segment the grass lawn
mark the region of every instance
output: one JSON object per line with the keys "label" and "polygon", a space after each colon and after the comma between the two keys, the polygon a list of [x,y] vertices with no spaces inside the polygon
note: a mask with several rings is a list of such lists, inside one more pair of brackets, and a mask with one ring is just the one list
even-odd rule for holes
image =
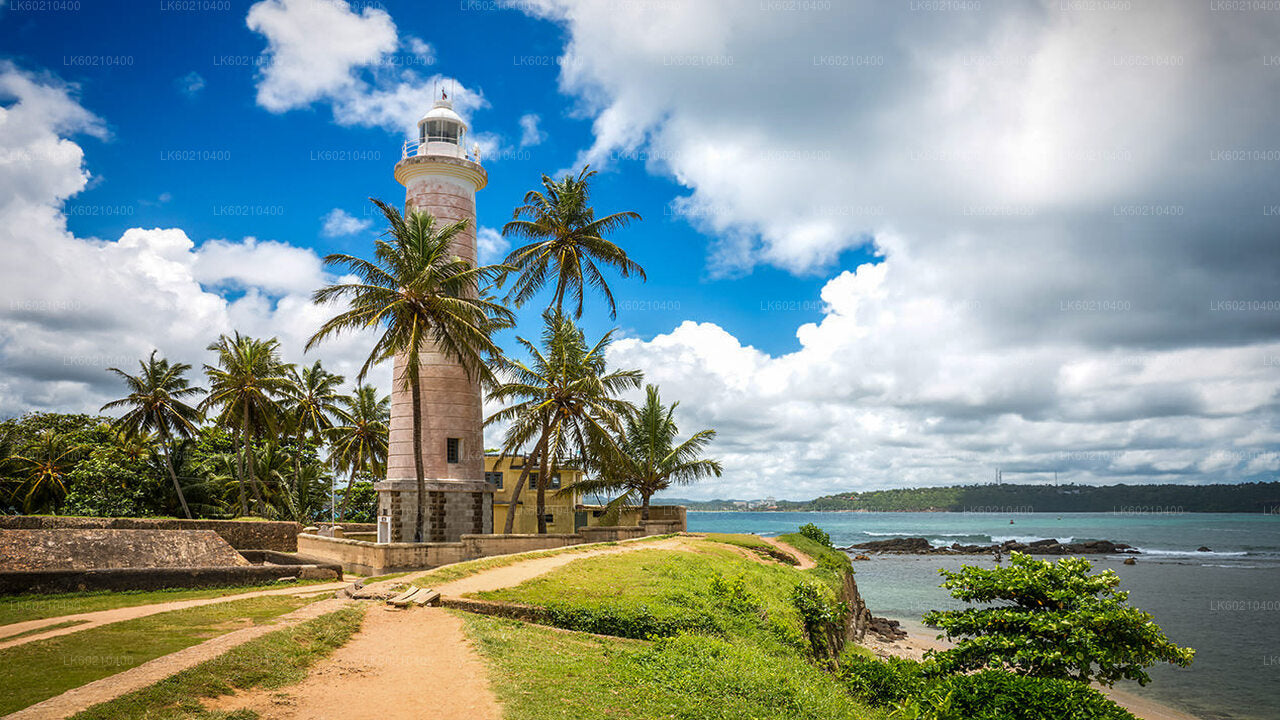
{"label": "grass lawn", "polygon": [[[414,581],[413,585],[420,587],[431,588],[437,585],[470,576],[489,569],[508,566],[526,560],[564,554],[587,552],[600,547],[619,545],[617,541],[581,545],[575,545],[558,548],[507,555],[496,556],[446,565],[430,571]],[[673,535],[656,535],[634,540],[627,540],[627,544],[655,541],[669,538]]]}
{"label": "grass lawn", "polygon": [[0,714],[9,713],[95,680],[127,670],[147,661],[251,624],[257,624],[293,610],[316,600],[285,595],[253,598],[167,612],[89,629],[54,638],[34,641],[0,651]]}
{"label": "grass lawn", "polygon": [[710,533],[705,536],[709,541],[732,545],[748,549],[766,558],[780,561],[790,565],[798,565],[799,561],[795,556],[776,547],[753,534],[740,534]]}
{"label": "grass lawn", "polygon": [[178,673],[151,686],[95,706],[72,717],[76,720],[173,720],[180,718],[196,718],[202,720],[247,720],[253,714],[212,712],[205,710],[199,701],[252,688],[273,689],[300,682],[313,664],[347,642],[359,630],[366,606],[349,606],[291,627],[272,632],[244,644],[219,657]]}
{"label": "grass lawn", "polygon": [[288,583],[270,583],[258,585],[192,589],[169,589],[154,591],[100,591],[60,594],[33,594],[0,597],[0,626],[25,621],[89,612],[191,599],[210,598],[268,589],[296,587],[334,581],[324,580],[305,580]]}
{"label": "grass lawn", "polygon": [[790,601],[791,589],[810,575],[781,564],[754,562],[714,542],[690,541],[696,551],[647,549],[622,554],[585,558],[511,588],[477,593],[478,598],[522,603],[549,608],[553,613],[553,624],[571,629],[632,637],[668,636],[684,630],[749,639],[775,649],[780,645],[792,651],[806,647],[800,617]]}
{"label": "grass lawn", "polygon": [[835,679],[800,657],[774,654],[746,642],[691,635],[651,643],[570,632],[508,620],[466,614],[466,630],[492,669],[493,688],[504,708],[504,720],[536,720],[593,718],[654,719],[677,718],[707,720],[726,718],[828,720],[858,720],[884,717],[854,700]]}

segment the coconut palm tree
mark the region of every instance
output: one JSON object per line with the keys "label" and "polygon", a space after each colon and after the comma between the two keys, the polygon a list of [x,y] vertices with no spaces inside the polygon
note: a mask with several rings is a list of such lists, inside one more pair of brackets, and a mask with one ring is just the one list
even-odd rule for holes
{"label": "coconut palm tree", "polygon": [[456,254],[451,245],[468,226],[467,220],[441,226],[431,214],[414,211],[403,217],[397,208],[373,199],[389,224],[384,239],[376,240],[373,261],[344,254],[327,255],[325,263],[357,278],[355,282],[329,285],[315,292],[312,299],[319,304],[345,299],[348,308],[324,323],[307,342],[308,351],[325,338],[347,331],[382,330],[356,379],[362,382],[371,366],[399,355],[403,357],[399,382],[411,393],[417,506],[414,536],[417,543],[424,539],[426,510],[425,471],[422,458],[422,401],[419,384],[423,350],[433,348],[458,362],[471,377],[487,382],[492,376],[485,359],[501,355],[491,333],[514,324],[514,315],[505,306],[488,299],[481,291],[504,269],[500,266],[476,266]]}
{"label": "coconut palm tree", "polygon": [[348,476],[347,488],[344,494],[340,517],[345,520],[353,485],[357,476],[380,477],[385,474],[388,448],[390,398],[386,396],[379,398],[374,387],[366,385],[356,386],[354,395],[341,397],[343,424],[331,429],[328,434],[329,448],[329,462],[337,471]]}
{"label": "coconut palm tree", "polygon": [[286,399],[291,387],[287,372],[289,367],[279,358],[279,341],[275,338],[260,340],[236,333],[232,336],[223,335],[207,348],[218,354],[217,365],[203,365],[210,382],[209,394],[200,406],[201,410],[218,409],[217,422],[237,431],[240,513],[248,514],[244,490],[246,478],[259,512],[265,511],[263,495],[247,453],[251,452],[254,440],[266,432],[274,436],[283,424],[282,402]]}
{"label": "coconut palm tree", "polygon": [[38,433],[25,447],[22,454],[13,457],[23,480],[14,493],[14,500],[21,494],[24,511],[30,513],[41,497],[51,496],[55,515],[60,500],[67,495],[67,479],[83,449],[67,435],[49,427]]}
{"label": "coconut palm tree", "polygon": [[134,376],[114,367],[107,369],[123,379],[129,391],[126,397],[105,404],[100,410],[128,407],[128,411],[114,422],[115,429],[134,437],[145,437],[154,432],[159,435],[166,467],[184,514],[189,520],[192,515],[178,479],[172,460],[170,444],[173,438],[190,439],[203,419],[201,411],[186,401],[203,392],[201,388],[191,386],[185,376],[192,366],[184,363],[171,363],[153,350],[147,360],[139,361],[140,373]]}
{"label": "coconut palm tree", "polygon": [[541,178],[543,189],[530,191],[524,197],[524,204],[514,210],[512,220],[504,225],[502,235],[531,240],[527,244],[512,251],[504,262],[518,273],[507,299],[519,307],[535,295],[554,272],[555,290],[551,306],[562,312],[565,296],[571,294],[576,305],[574,317],[579,319],[583,313],[584,291],[587,286],[595,288],[607,299],[611,317],[616,317],[615,301],[600,267],[615,268],[624,279],[636,274],[642,281],[646,279],[643,268],[605,236],[642,218],[633,211],[617,212],[597,219],[590,203],[589,179],[596,174],[585,165],[578,175],[555,180],[546,175]]}
{"label": "coconut palm tree", "polygon": [[550,466],[575,458],[586,465],[591,459],[608,453],[614,444],[612,438],[621,431],[622,423],[635,409],[618,395],[628,389],[639,387],[643,374],[637,370],[608,371],[605,356],[612,342],[612,330],[590,347],[582,331],[564,314],[553,308],[546,311],[540,348],[524,338],[516,338],[532,358],[528,364],[505,358],[498,363],[505,380],[488,394],[491,401],[510,405],[488,417],[486,424],[509,422],[500,455],[509,456],[532,444],[534,448],[513,490],[504,532],[512,533],[517,502],[535,460],[540,466],[537,491],[538,532],[546,533],[545,494]]}
{"label": "coconut palm tree", "polygon": [[623,491],[610,505],[618,508],[634,500],[635,495],[641,499],[641,521],[649,520],[651,496],[674,485],[687,485],[706,477],[722,475],[722,468],[717,460],[699,458],[706,446],[717,435],[713,429],[700,430],[682,442],[676,443],[679,431],[673,417],[679,401],[664,407],[657,386],[650,384],[646,387],[646,400],[635,415],[627,420],[625,432],[618,445],[622,452],[609,456],[610,460],[597,476],[574,484],[570,489],[584,492]]}
{"label": "coconut palm tree", "polygon": [[338,388],[344,381],[343,377],[325,370],[318,359],[312,366],[299,369],[290,366],[288,372],[290,387],[287,409],[297,446],[294,466],[296,479],[302,476],[304,451],[308,439],[323,439],[334,426],[334,420],[342,420],[343,409],[340,402],[342,398]]}

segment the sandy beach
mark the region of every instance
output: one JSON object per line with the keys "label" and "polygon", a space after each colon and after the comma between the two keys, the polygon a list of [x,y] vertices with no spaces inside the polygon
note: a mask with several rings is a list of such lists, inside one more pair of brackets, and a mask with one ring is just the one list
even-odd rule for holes
{"label": "sandy beach", "polygon": [[[942,650],[950,644],[937,638],[930,630],[910,621],[901,621],[902,629],[908,633],[907,637],[893,642],[886,641],[876,635],[869,634],[862,644],[881,657],[899,657],[920,660],[929,649]],[[1097,687],[1114,701],[1126,708],[1141,720],[1203,720],[1195,716],[1123,690]]]}

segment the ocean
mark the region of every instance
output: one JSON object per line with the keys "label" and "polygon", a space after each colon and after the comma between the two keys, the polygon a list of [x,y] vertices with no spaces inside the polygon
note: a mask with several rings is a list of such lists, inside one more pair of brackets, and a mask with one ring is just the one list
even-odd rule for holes
{"label": "ocean", "polygon": [[[1173,642],[1197,649],[1195,662],[1187,669],[1159,665],[1149,670],[1153,682],[1144,688],[1125,682],[1117,687],[1211,720],[1275,720],[1280,718],[1280,515],[1246,514],[968,513],[689,512],[689,531],[782,534],[810,521],[828,532],[836,546],[891,537],[926,537],[935,545],[980,544],[1055,538],[1062,542],[1104,538],[1140,548],[1136,566],[1122,565],[1123,556],[1094,556],[1095,569],[1114,569],[1121,577],[1120,589],[1130,591],[1130,603],[1149,612]],[[963,607],[939,587],[938,568],[955,569],[964,564],[994,565],[988,557],[876,556],[869,562],[856,563],[858,586],[872,612],[918,628],[921,615],[928,610]],[[1212,552],[1197,552],[1202,545]]]}

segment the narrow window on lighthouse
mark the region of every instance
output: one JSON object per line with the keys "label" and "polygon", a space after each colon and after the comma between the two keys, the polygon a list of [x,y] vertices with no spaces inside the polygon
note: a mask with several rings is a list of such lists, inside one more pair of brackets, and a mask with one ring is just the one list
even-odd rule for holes
{"label": "narrow window on lighthouse", "polygon": [[459,462],[459,454],[460,440],[457,438],[448,438],[446,452],[447,462],[455,464]]}

